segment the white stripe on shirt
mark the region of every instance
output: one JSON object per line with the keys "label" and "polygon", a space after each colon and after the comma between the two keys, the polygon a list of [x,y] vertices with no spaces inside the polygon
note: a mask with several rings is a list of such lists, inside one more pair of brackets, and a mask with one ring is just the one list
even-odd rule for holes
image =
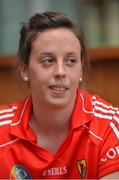
{"label": "white stripe on shirt", "polygon": [[16,138],[15,140],[7,142],[7,143],[0,145],[0,147],[3,147],[13,143],[19,140],[21,138]]}
{"label": "white stripe on shirt", "polygon": [[88,127],[85,125],[83,126],[87,129],[88,129],[90,134],[92,134],[92,135],[100,140],[103,140],[101,137],[97,136],[94,132],[90,131]]}
{"label": "white stripe on shirt", "polygon": [[11,112],[12,112],[17,109],[17,106],[13,106],[12,108],[8,109],[6,109],[0,110],[0,114],[6,113],[9,112],[7,113]]}
{"label": "white stripe on shirt", "polygon": [[108,120],[112,120],[113,117],[108,115],[106,115],[94,112],[94,116],[100,118],[107,119]]}
{"label": "white stripe on shirt", "polygon": [[7,118],[15,116],[14,115],[14,113],[10,113],[12,114],[5,114],[0,116],[0,119],[4,119]]}
{"label": "white stripe on shirt", "polygon": [[12,120],[5,120],[7,121],[2,121],[0,122],[0,126],[10,124],[12,123]]}
{"label": "white stripe on shirt", "polygon": [[[119,109],[110,105],[107,105],[102,102],[95,100],[96,101],[92,101],[93,106],[94,105],[97,104],[102,106],[108,109],[117,110]],[[94,97],[93,95],[92,99],[96,99],[95,95]]]}
{"label": "white stripe on shirt", "polygon": [[95,109],[105,113],[112,114],[112,115],[115,114],[115,111],[111,110],[108,109],[108,110],[98,106],[95,106]]}

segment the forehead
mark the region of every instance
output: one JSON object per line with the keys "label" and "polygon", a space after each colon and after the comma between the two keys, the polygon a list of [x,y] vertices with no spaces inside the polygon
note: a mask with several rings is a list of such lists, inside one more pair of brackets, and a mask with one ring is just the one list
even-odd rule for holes
{"label": "forehead", "polygon": [[69,46],[75,49],[76,48],[80,48],[80,42],[76,36],[70,29],[64,28],[58,28],[56,29],[49,29],[42,32],[39,32],[36,37],[32,43],[32,48],[43,48],[45,45],[45,48],[50,46],[50,47],[54,46],[58,47],[56,46],[60,46],[62,45],[64,49],[64,45],[66,49],[67,48],[69,47]]}

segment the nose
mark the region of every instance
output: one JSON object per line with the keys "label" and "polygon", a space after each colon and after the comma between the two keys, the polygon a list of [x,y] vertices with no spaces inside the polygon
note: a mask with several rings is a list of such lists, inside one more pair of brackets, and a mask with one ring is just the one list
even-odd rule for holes
{"label": "nose", "polygon": [[62,62],[57,62],[55,65],[54,71],[54,75],[56,78],[60,77],[58,78],[62,77],[65,77],[66,76],[65,67],[64,63]]}

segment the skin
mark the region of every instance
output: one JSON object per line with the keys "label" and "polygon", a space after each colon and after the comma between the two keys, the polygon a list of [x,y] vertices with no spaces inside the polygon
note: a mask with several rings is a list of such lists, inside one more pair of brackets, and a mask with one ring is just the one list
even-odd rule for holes
{"label": "skin", "polygon": [[36,40],[33,42],[32,46],[32,50],[30,58],[29,67],[29,74],[32,92],[33,96],[39,98],[39,102],[43,104],[42,105],[46,107],[55,109],[56,108],[63,108],[73,101],[74,103],[75,99],[76,91],[79,84],[79,80],[82,75],[81,59],[80,55],[81,53],[81,49],[80,44],[78,40],[71,31],[70,31],[66,29],[59,29],[55,30],[49,30],[38,35]]}
{"label": "skin", "polygon": [[119,172],[116,172],[109,174],[105,176],[102,178],[101,179],[101,180],[108,179],[108,180],[111,179],[109,180],[119,179]]}
{"label": "skin", "polygon": [[37,136],[37,144],[47,149],[51,152],[54,153],[62,143],[69,132],[70,126],[70,118],[74,107],[76,96],[77,89],[79,85],[80,78],[82,77],[81,52],[81,48],[80,43],[75,35],[69,30],[65,28],[60,28],[58,29],[51,29],[38,34],[36,38],[32,44],[32,48],[28,65],[23,65],[21,69],[21,76],[23,79],[28,76],[28,81],[30,84],[33,102],[33,114],[32,112],[30,123],[35,132]]}
{"label": "skin", "polygon": [[[33,102],[33,111],[31,115],[30,123],[37,136],[37,144],[42,147],[46,149],[52,153],[55,153],[64,140],[68,134],[70,129],[70,119],[73,109],[75,102],[77,89],[79,86],[79,82],[82,77],[81,52],[81,48],[80,43],[74,34],[69,30],[65,28],[61,28],[57,29],[51,29],[44,32],[38,34],[36,38],[32,44],[32,48],[28,65],[22,65],[21,71],[21,75],[22,79],[26,81],[24,77],[28,77],[27,81],[30,83],[31,90]],[[119,172],[115,172],[104,177],[101,179],[118,178],[119,176]]]}

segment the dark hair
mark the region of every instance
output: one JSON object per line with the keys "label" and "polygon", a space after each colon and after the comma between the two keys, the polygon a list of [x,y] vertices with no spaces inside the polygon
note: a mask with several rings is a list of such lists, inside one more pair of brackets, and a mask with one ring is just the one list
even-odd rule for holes
{"label": "dark hair", "polygon": [[83,72],[87,71],[88,63],[88,59],[86,49],[84,42],[84,39],[82,31],[80,26],[76,23],[70,18],[64,14],[60,12],[45,12],[43,13],[38,13],[29,19],[29,21],[23,24],[20,33],[20,37],[18,53],[19,60],[21,63],[28,64],[29,62],[29,58],[31,51],[32,43],[36,37],[39,32],[42,32],[48,29],[59,28],[63,28],[61,27],[67,28],[72,31],[79,40],[81,47],[81,58],[82,62]]}

